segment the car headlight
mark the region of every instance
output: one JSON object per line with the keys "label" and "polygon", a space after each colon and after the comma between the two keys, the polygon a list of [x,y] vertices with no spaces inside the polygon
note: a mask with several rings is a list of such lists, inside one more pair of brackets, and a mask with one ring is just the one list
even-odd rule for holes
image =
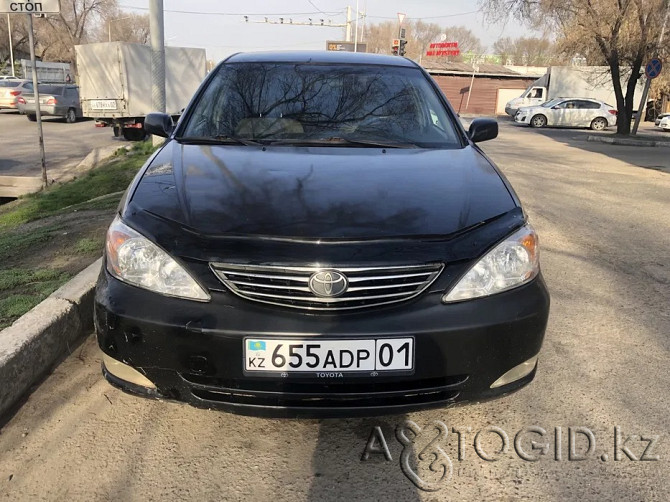
{"label": "car headlight", "polygon": [[538,238],[531,226],[527,224],[512,234],[497,245],[475,264],[441,300],[445,303],[456,302],[496,294],[517,287],[530,281],[539,274],[539,253]]}
{"label": "car headlight", "polygon": [[207,301],[211,298],[196,281],[191,277],[187,271],[163,250],[155,244],[122,222],[118,215],[109,227],[106,242],[106,257],[107,269],[111,275],[123,282],[165,295],[202,301]]}

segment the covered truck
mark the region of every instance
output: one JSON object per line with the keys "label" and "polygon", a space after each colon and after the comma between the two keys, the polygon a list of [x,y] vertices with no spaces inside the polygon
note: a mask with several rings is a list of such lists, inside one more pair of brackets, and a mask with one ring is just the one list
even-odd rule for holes
{"label": "covered truck", "polygon": [[[150,46],[136,43],[115,42],[79,45],[75,47],[82,113],[84,117],[94,118],[98,126],[113,126],[115,136],[123,135],[127,140],[140,140],[145,137],[143,126],[145,116],[154,110],[152,104],[152,88],[151,67],[152,51]],[[173,47],[166,47],[165,57],[166,79],[166,112],[175,118],[179,117],[200,84],[206,75],[206,54],[205,49]]]}
{"label": "covered truck", "polygon": [[[556,98],[592,98],[616,106],[616,99],[609,67],[603,66],[552,66],[547,69],[547,73],[538,79],[519,96],[506,104],[505,110],[507,114],[514,116],[519,108],[529,106],[537,106],[549,100]],[[642,93],[644,82],[641,78],[635,92],[635,103],[639,103]],[[622,84],[624,89],[629,76],[625,74],[622,78]]]}

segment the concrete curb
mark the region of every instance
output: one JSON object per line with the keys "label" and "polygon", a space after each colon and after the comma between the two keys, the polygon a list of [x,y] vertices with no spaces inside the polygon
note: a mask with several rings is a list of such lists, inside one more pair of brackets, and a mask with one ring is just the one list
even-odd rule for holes
{"label": "concrete curb", "polygon": [[84,334],[89,333],[93,326],[93,302],[95,285],[103,259],[99,259],[10,326],[0,332],[0,417],[13,407],[31,388],[40,379],[49,372],[60,359]]}
{"label": "concrete curb", "polygon": [[656,147],[661,147],[665,146],[670,147],[670,142],[668,141],[645,140],[641,139],[622,138],[607,136],[602,136],[588,135],[587,141],[604,143],[618,145],[633,146]]}

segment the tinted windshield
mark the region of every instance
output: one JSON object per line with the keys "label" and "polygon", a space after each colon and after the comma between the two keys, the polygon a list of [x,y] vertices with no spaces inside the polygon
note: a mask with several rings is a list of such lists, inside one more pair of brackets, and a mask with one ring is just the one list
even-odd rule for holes
{"label": "tinted windshield", "polygon": [[371,142],[378,141],[434,148],[452,148],[461,146],[454,124],[429,82],[419,69],[376,66],[299,64],[293,63],[234,63],[221,66],[196,106],[178,136],[193,138],[239,138],[247,140],[287,143],[316,142],[337,139],[348,141]]}

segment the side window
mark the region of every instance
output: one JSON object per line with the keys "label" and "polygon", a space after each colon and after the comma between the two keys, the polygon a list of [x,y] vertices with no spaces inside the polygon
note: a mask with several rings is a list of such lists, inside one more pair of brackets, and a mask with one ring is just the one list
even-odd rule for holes
{"label": "side window", "polygon": [[34,90],[33,85],[32,83],[25,83],[23,86],[26,90],[31,91],[33,91]]}
{"label": "side window", "polygon": [[600,104],[590,101],[583,100],[585,101],[579,101],[579,108],[582,109],[598,109],[600,108]]}
{"label": "side window", "polygon": [[534,88],[531,94],[531,98],[542,98],[543,96],[543,89],[541,88]]}
{"label": "side window", "polygon": [[575,101],[564,101],[559,107],[559,108],[564,109],[576,109],[577,107],[577,105]]}

